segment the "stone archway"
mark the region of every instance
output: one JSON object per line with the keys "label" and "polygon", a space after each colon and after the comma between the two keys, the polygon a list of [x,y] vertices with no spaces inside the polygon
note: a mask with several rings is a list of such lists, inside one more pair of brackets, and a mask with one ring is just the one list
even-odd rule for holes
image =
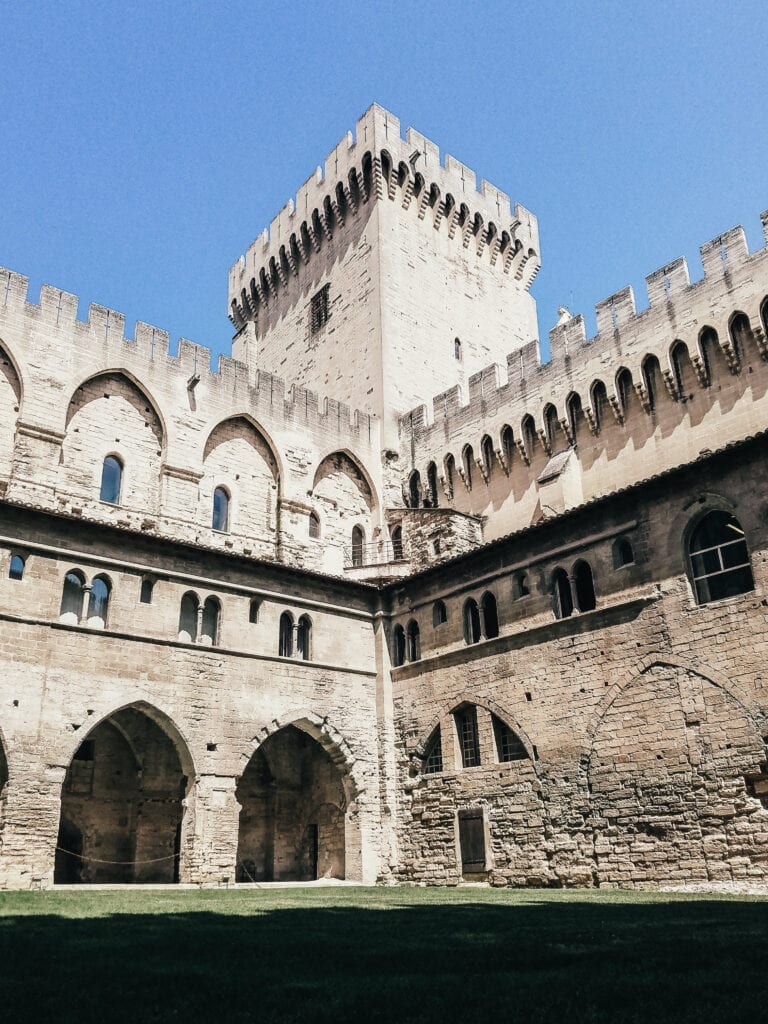
{"label": "stone archway", "polygon": [[99,882],[177,882],[181,872],[185,797],[194,778],[188,751],[173,727],[149,705],[133,705],[118,710],[97,724],[80,743],[68,768],[62,788],[61,812],[54,873],[54,883]]}
{"label": "stone archway", "polygon": [[348,805],[348,781],[342,768],[313,736],[294,725],[286,725],[267,737],[254,753],[237,784],[236,797],[241,807],[240,815],[236,878],[238,882],[293,881],[346,877],[346,840]]}

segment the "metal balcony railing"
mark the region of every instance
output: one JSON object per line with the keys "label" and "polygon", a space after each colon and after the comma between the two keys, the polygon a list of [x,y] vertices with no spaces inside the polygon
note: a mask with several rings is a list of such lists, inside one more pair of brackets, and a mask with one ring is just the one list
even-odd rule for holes
{"label": "metal balcony railing", "polygon": [[408,553],[403,543],[393,543],[390,539],[382,540],[359,545],[355,544],[344,549],[344,568],[349,569],[367,566],[386,565],[391,563],[404,562],[408,560]]}

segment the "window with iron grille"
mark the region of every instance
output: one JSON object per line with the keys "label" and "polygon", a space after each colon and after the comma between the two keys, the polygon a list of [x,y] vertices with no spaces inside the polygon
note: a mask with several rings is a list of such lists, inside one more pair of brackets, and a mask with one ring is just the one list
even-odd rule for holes
{"label": "window with iron grille", "polygon": [[327,322],[329,318],[329,285],[326,285],[312,297],[310,309],[310,325],[312,334],[317,333]]}
{"label": "window with iron grille", "polygon": [[454,714],[463,768],[478,766],[480,762],[480,756],[476,709],[473,705],[458,709]]}
{"label": "window with iron grille", "polygon": [[435,774],[443,771],[443,767],[440,726],[434,732],[426,750],[424,761],[423,774]]}
{"label": "window with iron grille", "polygon": [[527,751],[513,730],[504,722],[496,716],[492,715],[493,726],[497,752],[498,761],[503,763],[527,758]]}
{"label": "window with iron grille", "polygon": [[724,511],[716,510],[708,513],[700,520],[691,537],[689,547],[690,564],[698,603],[703,604],[748,592],[754,589],[751,561],[743,528],[733,515]]}

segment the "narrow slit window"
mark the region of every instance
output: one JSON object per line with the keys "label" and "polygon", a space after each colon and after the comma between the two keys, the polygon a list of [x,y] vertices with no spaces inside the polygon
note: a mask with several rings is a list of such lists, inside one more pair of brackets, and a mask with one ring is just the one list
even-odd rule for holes
{"label": "narrow slit window", "polygon": [[229,516],[230,496],[226,489],[222,487],[216,487],[213,496],[212,521],[212,530],[219,532],[228,532],[229,528]]}
{"label": "narrow slit window", "polygon": [[324,325],[328,322],[330,314],[329,307],[329,291],[330,285],[326,285],[312,297],[310,305],[310,326],[312,335],[318,333]]}
{"label": "narrow slit window", "polygon": [[392,661],[393,667],[401,667],[405,662],[406,646],[405,631],[401,625],[396,625],[393,631],[392,642]]}
{"label": "narrow slit window", "polygon": [[433,609],[433,625],[438,626],[446,622],[448,617],[447,612],[447,608],[445,604],[441,599],[435,602]]}
{"label": "narrow slit window", "polygon": [[97,576],[92,581],[88,604],[87,619],[88,626],[101,629],[106,627],[111,589],[110,580],[105,576]]}

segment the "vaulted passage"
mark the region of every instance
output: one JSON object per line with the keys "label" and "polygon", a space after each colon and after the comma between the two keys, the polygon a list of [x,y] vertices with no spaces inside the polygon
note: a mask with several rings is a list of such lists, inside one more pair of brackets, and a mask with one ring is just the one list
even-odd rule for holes
{"label": "vaulted passage", "polygon": [[54,879],[55,883],[101,882],[174,882],[179,880],[184,808],[182,802],[188,787],[190,771],[182,766],[182,758],[188,763],[188,754],[152,716],[137,707],[123,708],[97,725],[80,744],[67,771],[62,791],[60,828],[57,844]]}
{"label": "vaulted passage", "polygon": [[241,806],[239,832],[237,880],[242,882],[263,881],[311,880],[322,877],[345,878],[345,829],[346,801],[342,772],[319,743],[306,733],[294,726],[286,726],[267,738],[251,758],[237,786],[236,797]]}

